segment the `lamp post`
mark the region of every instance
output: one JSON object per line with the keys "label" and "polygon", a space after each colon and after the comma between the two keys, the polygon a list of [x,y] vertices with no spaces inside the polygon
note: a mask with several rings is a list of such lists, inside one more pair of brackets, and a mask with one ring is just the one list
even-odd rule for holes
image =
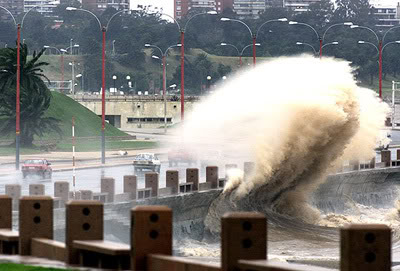
{"label": "lamp post", "polygon": [[210,75],[209,75],[206,77],[207,81],[207,87],[208,93],[210,90],[211,79],[212,79]]}
{"label": "lamp post", "polygon": [[61,84],[64,80],[64,53],[67,52],[65,49],[59,49],[55,47],[51,46],[44,45],[43,47],[46,49],[50,48],[53,49],[54,49],[59,52],[60,56],[60,62],[61,78]]}
{"label": "lamp post", "polygon": [[[31,11],[37,7],[41,6],[39,5],[35,5],[35,6],[28,10],[24,15],[22,19],[20,24],[16,22],[16,20],[12,13],[6,8],[0,5],[0,9],[2,9],[8,13],[12,18],[17,30],[17,64],[16,85],[16,162],[15,167],[16,165],[16,170],[19,170],[20,156],[20,80],[20,51],[21,33],[21,29],[22,31],[24,21],[26,17],[29,13]],[[55,2],[49,2],[49,4],[53,3]]]}
{"label": "lamp post", "polygon": [[[301,42],[296,42],[296,45],[305,45],[312,48],[314,52],[315,55],[317,55],[317,51],[315,50],[314,46],[310,45],[312,44]],[[333,42],[332,42],[325,44],[321,47],[321,51],[319,53],[321,56],[321,52],[324,47],[331,45],[337,45],[340,43],[336,41],[335,41]]]}
{"label": "lamp post", "polygon": [[226,43],[220,43],[221,46],[230,46],[236,49],[239,56],[239,64],[241,68],[242,64],[242,59],[243,53],[245,50],[247,48],[251,46],[258,46],[262,45],[260,43],[250,44],[244,47],[239,53],[239,49],[234,45]]}
{"label": "lamp post", "polygon": [[256,40],[258,36],[258,34],[262,27],[267,24],[273,22],[286,22],[288,18],[284,18],[269,20],[260,25],[257,30],[255,34],[254,35],[250,27],[244,22],[240,20],[223,17],[219,20],[226,22],[227,21],[231,21],[240,23],[246,27],[249,31],[252,38],[253,52],[253,65],[255,68],[256,62]]}
{"label": "lamp post", "polygon": [[73,48],[79,48],[79,44],[76,44],[72,45],[72,44],[64,50],[69,51],[67,50],[71,49],[70,55],[73,55]]}
{"label": "lamp post", "polygon": [[113,40],[112,43],[112,55],[115,56],[115,40]]}
{"label": "lamp post", "polygon": [[80,72],[80,74],[78,74],[74,77],[77,78],[81,78],[81,82],[80,83],[81,87],[81,91],[84,92],[84,81],[83,76]]}
{"label": "lamp post", "polygon": [[102,123],[101,134],[102,142],[101,144],[102,148],[102,152],[101,163],[105,165],[105,91],[106,93],[105,84],[105,52],[106,36],[106,32],[110,23],[114,17],[115,17],[125,11],[126,10],[123,10],[119,11],[112,15],[105,26],[102,25],[99,18],[92,12],[88,10],[84,9],[80,9],[73,7],[67,7],[66,10],[71,11],[82,11],[91,14],[97,21],[99,25],[100,29],[102,33]]}
{"label": "lamp post", "polygon": [[[131,86],[131,81],[130,83],[131,78],[128,74],[126,77],[128,89],[128,94],[129,94]],[[124,94],[125,96],[125,93]]]}
{"label": "lamp post", "polygon": [[357,44],[368,44],[372,46],[376,49],[379,56],[379,95],[380,99],[382,96],[382,61],[383,51],[386,47],[387,45],[394,44],[400,44],[400,41],[394,41],[386,43],[382,48],[382,42],[379,42],[379,47],[378,47],[373,43],[361,40],[357,42],[359,43]]}
{"label": "lamp post", "polygon": [[[183,46],[180,44],[170,46],[163,52],[160,47],[156,46],[157,45],[145,44],[145,47],[150,47],[158,49],[160,52],[162,57],[163,73],[163,89],[164,109],[164,133],[167,133],[167,116],[166,118],[167,108],[166,89],[166,56],[170,48],[179,47]],[[152,58],[159,59],[161,59],[157,56],[153,55]]]}
{"label": "lamp post", "polygon": [[200,15],[207,15],[207,14],[211,15],[215,15],[218,13],[215,11],[207,11],[209,12],[205,12],[199,13],[194,15],[186,21],[185,25],[182,28],[176,19],[169,15],[164,13],[158,13],[158,14],[166,16],[170,18],[177,24],[179,32],[180,32],[181,50],[181,101],[181,120],[183,123],[184,119],[184,38],[185,32],[189,22],[194,18]]}

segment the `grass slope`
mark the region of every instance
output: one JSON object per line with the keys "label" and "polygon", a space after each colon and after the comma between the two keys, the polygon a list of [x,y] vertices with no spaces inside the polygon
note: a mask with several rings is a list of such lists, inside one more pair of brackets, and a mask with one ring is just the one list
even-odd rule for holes
{"label": "grass slope", "polygon": [[[60,127],[63,132],[63,137],[72,137],[72,117],[75,117],[75,136],[78,137],[100,136],[101,126],[101,118],[88,109],[67,96],[57,92],[52,92],[53,98],[50,106],[46,114],[49,116],[54,117],[62,121]],[[128,135],[111,125],[106,122],[105,136],[126,136]],[[57,138],[57,135],[53,133],[47,136],[47,138]]]}
{"label": "grass slope", "polygon": [[8,263],[1,263],[0,266],[0,271],[63,271],[61,270],[66,271],[70,270],[71,271],[76,269],[66,269],[50,268],[46,268],[35,266],[24,265],[20,264]]}

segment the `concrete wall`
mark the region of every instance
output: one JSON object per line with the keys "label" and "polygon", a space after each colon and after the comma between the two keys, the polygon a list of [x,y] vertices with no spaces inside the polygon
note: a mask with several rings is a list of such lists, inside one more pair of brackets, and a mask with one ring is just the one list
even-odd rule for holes
{"label": "concrete wall", "polygon": [[[110,118],[115,118],[111,116],[120,116],[120,124],[118,120],[115,126],[123,130],[127,130],[135,128],[158,128],[164,126],[164,102],[161,100],[135,100],[130,97],[125,101],[123,97],[119,97],[118,99],[106,99],[106,116],[110,116]],[[181,109],[180,101],[167,101],[167,119],[169,119],[168,124],[172,124],[180,121]],[[98,115],[101,115],[101,99],[87,99],[77,98],[77,101],[84,106]],[[160,118],[160,120],[155,122],[143,122],[145,121],[128,122],[128,118]],[[185,101],[185,112],[188,112],[192,110],[195,101]]]}

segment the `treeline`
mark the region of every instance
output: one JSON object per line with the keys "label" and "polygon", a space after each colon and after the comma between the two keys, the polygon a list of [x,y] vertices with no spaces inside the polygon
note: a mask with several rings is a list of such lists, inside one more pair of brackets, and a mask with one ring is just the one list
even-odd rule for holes
{"label": "treeline", "polygon": [[[250,28],[254,34],[258,31],[257,41],[261,44],[257,49],[257,57],[273,57],[298,54],[304,52],[313,53],[312,48],[307,45],[297,45],[296,42],[309,43],[318,53],[319,43],[317,35],[310,27],[300,24],[294,25],[287,22],[271,22],[259,28],[264,22],[285,17],[290,21],[308,24],[314,28],[320,38],[325,34],[323,43],[339,42],[338,44],[323,47],[323,55],[347,59],[357,68],[358,80],[372,82],[378,73],[377,54],[375,48],[369,44],[357,44],[360,39],[378,46],[378,42],[373,32],[363,28],[353,28],[343,25],[332,27],[325,33],[331,25],[347,22],[351,22],[355,25],[368,27],[377,33],[380,40],[386,29],[375,28],[376,20],[373,15],[373,11],[367,0],[336,0],[335,5],[329,0],[322,0],[310,6],[310,11],[302,13],[295,13],[290,10],[279,7],[268,8],[258,19],[243,20]],[[181,41],[177,25],[156,14],[150,14],[145,11],[133,11],[114,18],[110,24],[107,33],[107,57],[115,61],[107,61],[107,74],[114,74],[118,65],[132,71],[130,75],[137,88],[144,89],[149,88],[149,82],[152,77],[145,64],[144,44],[149,43],[159,46],[162,50]],[[61,48],[68,47],[71,39],[80,45],[80,53],[84,54],[85,60],[86,84],[89,84],[91,89],[99,89],[101,82],[101,32],[97,21],[89,14],[77,11],[66,11],[67,6],[80,7],[80,3],[76,1],[58,7],[55,14],[63,23],[59,25],[54,25],[54,18],[46,18],[34,12],[28,15],[23,26],[22,37],[31,49],[39,50],[45,45]],[[218,46],[222,42],[235,45],[240,50],[252,42],[250,33],[245,26],[237,22],[221,21],[221,17],[238,18],[231,10],[227,9],[222,14],[196,16],[187,26],[185,33],[185,52],[189,53],[191,48],[200,48],[208,53],[225,56],[236,56],[237,52],[232,46]],[[185,63],[185,90],[200,91],[200,85],[204,84],[206,75],[211,75],[212,80],[217,80],[232,71],[232,67],[214,63],[205,54],[194,58],[188,58]],[[398,44],[391,44],[383,51],[383,73],[395,76],[400,72],[400,49]],[[9,46],[15,44],[16,34],[12,21],[0,21],[0,42]],[[400,30],[394,29],[386,35],[384,43],[400,40]],[[105,26],[116,10],[110,8],[98,16]],[[205,10],[191,10],[190,14],[178,22],[183,26],[192,15]],[[180,84],[180,67],[178,66],[173,75],[173,83]],[[251,46],[244,51],[243,56],[252,56]],[[112,86],[111,75],[106,85]],[[116,54],[112,54],[113,40]],[[179,55],[174,56],[179,60]],[[127,75],[121,74],[121,78]]]}

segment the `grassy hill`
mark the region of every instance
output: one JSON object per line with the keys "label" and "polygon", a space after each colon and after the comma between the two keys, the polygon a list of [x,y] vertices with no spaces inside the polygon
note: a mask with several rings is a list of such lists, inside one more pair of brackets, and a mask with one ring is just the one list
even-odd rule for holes
{"label": "grassy hill", "polygon": [[[62,129],[64,137],[72,137],[72,117],[75,117],[75,137],[85,137],[100,136],[101,126],[101,118],[88,109],[67,96],[57,92],[52,92],[53,98],[50,107],[46,113],[47,115],[61,120],[60,128]],[[106,123],[105,136],[127,136],[127,134],[121,131],[110,124]],[[52,134],[47,137],[53,138],[57,135]]]}

